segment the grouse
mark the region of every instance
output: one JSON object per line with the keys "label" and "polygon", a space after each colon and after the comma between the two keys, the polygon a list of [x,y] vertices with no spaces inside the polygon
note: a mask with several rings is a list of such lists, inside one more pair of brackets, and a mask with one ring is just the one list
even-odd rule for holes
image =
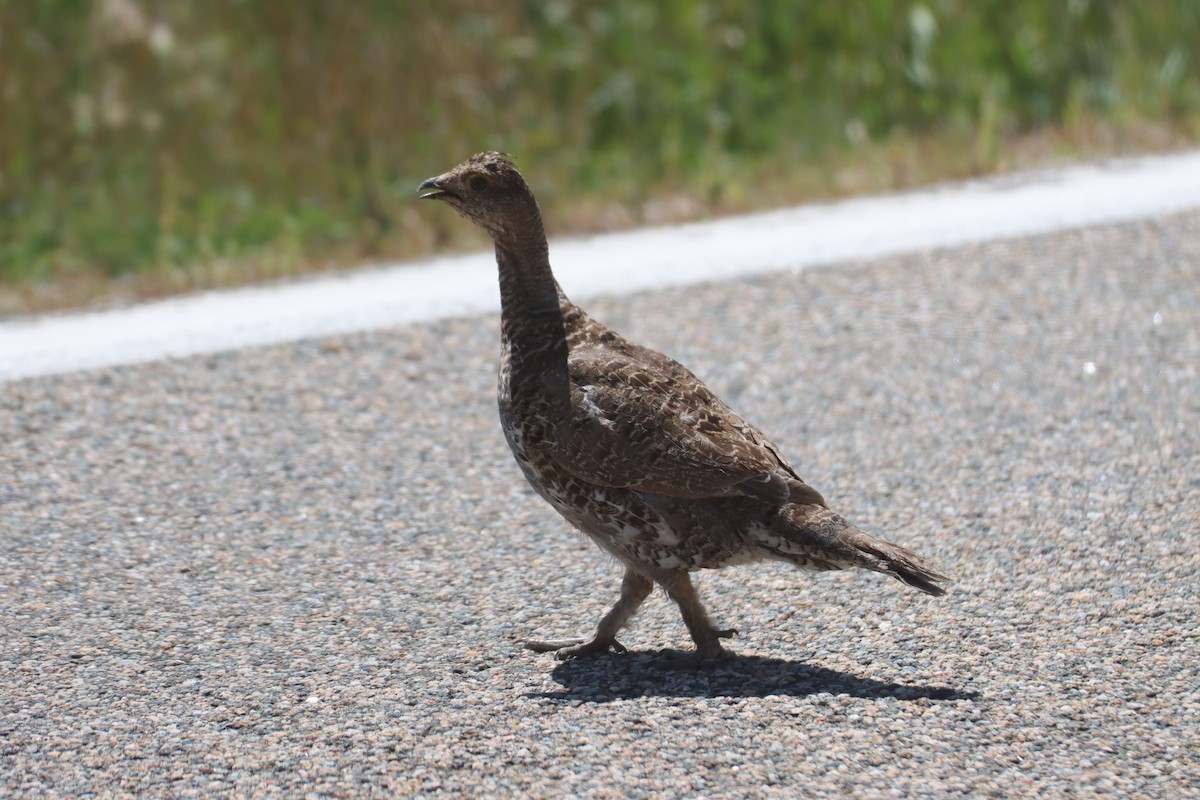
{"label": "grouse", "polygon": [[484,229],[494,241],[502,303],[498,406],[503,433],[526,479],[562,516],[625,566],[620,596],[590,639],[525,642],[530,649],[555,652],[558,659],[610,651],[625,652],[616,637],[657,584],[677,603],[696,650],[670,663],[686,667],[718,658],[726,652],[720,642],[736,632],[716,627],[709,619],[690,578],[691,572],[775,558],[810,572],[858,567],[886,574],[931,595],[942,595],[949,579],[911,551],[865,533],[834,513],[760,430],[737,415],[683,365],[660,353],[629,341],[591,317],[567,298],[552,273],[541,214],[533,194],[507,154],[488,152],[475,155],[448,172],[420,183],[421,199],[442,200],[463,217]]}

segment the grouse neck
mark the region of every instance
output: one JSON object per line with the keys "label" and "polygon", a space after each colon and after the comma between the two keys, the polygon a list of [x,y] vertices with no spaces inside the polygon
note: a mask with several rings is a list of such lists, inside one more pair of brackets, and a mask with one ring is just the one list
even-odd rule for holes
{"label": "grouse neck", "polygon": [[497,238],[495,246],[499,275],[502,312],[502,343],[507,351],[513,387],[522,392],[532,392],[554,402],[567,402],[567,347],[564,322],[560,304],[560,290],[551,270],[545,236],[541,235],[522,241],[507,241]]}
{"label": "grouse neck", "polygon": [[[502,313],[507,334],[517,334],[518,330],[511,330],[512,326],[542,328],[548,326],[550,330],[536,332],[556,333],[562,331],[557,284],[550,266],[546,241],[543,236],[512,240],[496,239],[495,250],[499,273]],[[554,324],[554,317],[558,317],[558,325]]]}

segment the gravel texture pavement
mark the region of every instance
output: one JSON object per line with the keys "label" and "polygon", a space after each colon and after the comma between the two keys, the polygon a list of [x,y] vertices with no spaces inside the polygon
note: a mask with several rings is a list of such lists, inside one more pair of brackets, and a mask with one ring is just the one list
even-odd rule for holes
{"label": "gravel texture pavement", "polygon": [[1200,797],[1200,550],[1200,211],[1163,219],[591,302],[590,311],[632,337],[677,356],[785,448],[804,476],[852,521],[936,559],[957,580],[947,598],[927,598],[879,575],[839,573],[806,576],[777,563],[702,574],[699,584],[714,620],[738,629],[734,657],[702,672],[664,672],[651,665],[657,652],[689,644],[673,604],[656,595],[623,638],[631,653],[563,663],[522,649],[521,637],[588,633],[617,594],[620,570],[526,489],[501,439],[493,403],[498,321],[491,315],[174,361],[0,385],[0,795],[18,797],[272,797],[429,796],[506,797]]}

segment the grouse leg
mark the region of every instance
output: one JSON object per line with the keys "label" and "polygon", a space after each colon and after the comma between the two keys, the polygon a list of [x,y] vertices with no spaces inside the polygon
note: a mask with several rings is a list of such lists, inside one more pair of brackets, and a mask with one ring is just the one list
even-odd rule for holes
{"label": "grouse leg", "polygon": [[621,653],[627,650],[616,639],[616,635],[636,612],[652,591],[653,581],[627,566],[622,582],[620,598],[610,611],[603,617],[592,640],[577,639],[557,640],[528,640],[523,643],[527,648],[540,652],[554,651],[556,659],[563,660],[574,657],[606,652],[610,650]]}
{"label": "grouse leg", "polygon": [[680,656],[665,656],[656,661],[657,666],[669,668],[692,668],[727,655],[720,642],[721,639],[734,637],[737,632],[733,629],[716,629],[709,619],[688,573],[680,573],[668,581],[661,581],[668,594],[679,606],[683,619],[696,646],[696,651]]}

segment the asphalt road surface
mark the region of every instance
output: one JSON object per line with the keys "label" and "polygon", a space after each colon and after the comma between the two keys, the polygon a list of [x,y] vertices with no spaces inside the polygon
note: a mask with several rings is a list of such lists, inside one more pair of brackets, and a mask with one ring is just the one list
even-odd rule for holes
{"label": "asphalt road surface", "polygon": [[1200,549],[1200,211],[1165,218],[599,300],[589,308],[626,334],[678,357],[783,446],[806,478],[852,521],[936,559],[956,580],[947,598],[928,598],[882,576],[858,573],[803,574],[776,563],[703,574],[698,583],[715,621],[740,630],[735,656],[701,672],[666,672],[651,664],[660,651],[689,644],[674,606],[657,594],[622,639],[631,652],[563,663],[521,648],[522,637],[588,633],[616,594],[620,570],[525,488],[497,430],[493,394],[498,320],[491,314],[213,355],[13,382],[0,386],[0,792],[15,797],[679,796],[684,797],[1200,797]]}

